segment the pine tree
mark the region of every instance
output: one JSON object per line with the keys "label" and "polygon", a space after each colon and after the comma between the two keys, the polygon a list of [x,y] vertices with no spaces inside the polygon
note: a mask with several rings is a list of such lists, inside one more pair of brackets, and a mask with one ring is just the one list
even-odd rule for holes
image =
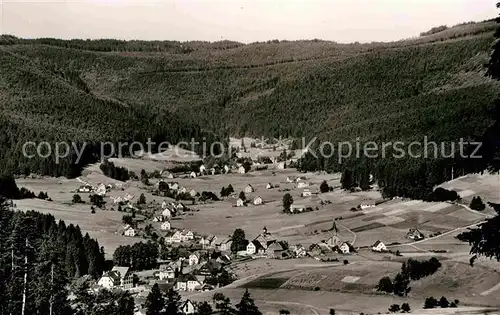
{"label": "pine tree", "polygon": [[163,315],[165,314],[164,310],[166,305],[164,297],[163,297],[161,292],[157,283],[155,283],[152,288],[146,299],[145,305],[146,311],[146,315]]}
{"label": "pine tree", "polygon": [[181,298],[178,292],[170,288],[168,292],[167,291],[166,306],[166,313],[164,314],[172,315],[176,315],[181,314],[180,305],[181,307],[180,302]]}
{"label": "pine tree", "polygon": [[206,301],[200,303],[196,306],[196,310],[195,315],[211,315],[213,312],[213,310],[210,304]]}
{"label": "pine tree", "polygon": [[236,305],[237,313],[239,315],[262,315],[258,308],[255,304],[254,300],[251,298],[250,294],[246,288],[246,290],[242,297],[240,301],[241,302]]}

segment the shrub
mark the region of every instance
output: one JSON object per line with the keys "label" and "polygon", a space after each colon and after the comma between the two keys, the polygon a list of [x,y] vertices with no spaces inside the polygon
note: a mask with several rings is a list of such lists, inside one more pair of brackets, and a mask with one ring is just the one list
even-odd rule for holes
{"label": "shrub", "polygon": [[343,261],[344,266],[345,265],[349,264],[349,261],[347,259]]}
{"label": "shrub", "polygon": [[396,313],[400,311],[400,306],[397,304],[392,304],[389,308],[389,312],[394,313]]}
{"label": "shrub", "polygon": [[470,204],[470,208],[477,211],[481,211],[485,210],[486,206],[483,202],[480,196],[476,196],[478,197],[473,197],[473,198]]}
{"label": "shrub", "polygon": [[83,203],[83,202],[80,195],[76,194],[74,194],[72,198],[72,203]]}
{"label": "shrub", "polygon": [[401,311],[404,313],[409,313],[411,309],[408,303],[403,303],[401,306]]}
{"label": "shrub", "polygon": [[376,288],[378,292],[379,291],[385,292],[389,293],[392,293],[394,289],[393,283],[389,277],[383,277],[379,282]]}
{"label": "shrub", "polygon": [[424,309],[428,309],[435,308],[437,305],[438,307],[438,301],[433,297],[429,297],[425,300],[424,305]]}

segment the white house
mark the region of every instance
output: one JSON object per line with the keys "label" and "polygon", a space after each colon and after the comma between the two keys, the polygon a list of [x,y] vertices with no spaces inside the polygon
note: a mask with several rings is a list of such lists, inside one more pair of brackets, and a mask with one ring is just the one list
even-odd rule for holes
{"label": "white house", "polygon": [[312,196],[312,194],[310,190],[308,189],[304,189],[304,190],[301,194],[302,197],[308,197]]}
{"label": "white house", "polygon": [[202,175],[206,173],[206,167],[203,165],[201,165],[199,169],[200,175]]}
{"label": "white house", "polygon": [[168,221],[166,221],[162,223],[161,226],[161,230],[166,231],[167,231],[171,229],[171,223]]}
{"label": "white house", "polygon": [[375,204],[367,203],[363,203],[361,204],[360,205],[360,209],[362,210],[375,207]]}
{"label": "white house", "polygon": [[160,265],[160,270],[159,275],[158,275],[160,280],[165,280],[174,279],[175,277],[175,269],[170,266],[165,266],[163,269]]}
{"label": "white house", "polygon": [[213,166],[210,170],[211,175],[215,175],[216,171],[216,170]]}
{"label": "white house", "polygon": [[254,198],[253,203],[255,205],[259,205],[263,204],[263,201],[261,197],[259,196],[258,196]]}
{"label": "white house", "polygon": [[88,184],[86,184],[82,186],[78,189],[78,192],[87,193],[88,193],[92,190],[92,186]]}
{"label": "white house", "polygon": [[377,240],[372,246],[372,250],[378,252],[388,251],[387,250],[387,248],[384,243],[379,240]]}
{"label": "white house", "polygon": [[340,250],[343,254],[347,254],[350,253],[350,246],[345,242],[341,244],[339,248]]}
{"label": "white house", "polygon": [[192,178],[196,178],[197,176],[195,172],[194,171],[190,173],[190,177]]}
{"label": "white house", "polygon": [[246,248],[246,252],[248,255],[252,255],[256,253],[256,247],[254,243],[253,242],[249,242]]}
{"label": "white house", "polygon": [[170,219],[171,217],[171,211],[168,209],[164,209],[162,212],[162,216],[165,218]]}
{"label": "white house", "polygon": [[163,201],[161,205],[162,210],[163,209],[166,209],[168,205],[166,201]]}
{"label": "white house", "polygon": [[295,213],[299,212],[303,212],[305,210],[305,206],[303,205],[298,205],[292,204],[290,207],[290,212]]}
{"label": "white house", "polygon": [[241,165],[238,169],[238,172],[241,174],[245,174],[246,172],[245,168],[242,166]]}
{"label": "white house", "polygon": [[130,272],[128,267],[113,267],[112,271],[104,272],[102,276],[98,281],[98,285],[107,289],[110,289],[116,287],[120,287],[126,289],[133,287],[133,277]]}
{"label": "white house", "polygon": [[100,196],[104,196],[106,194],[107,190],[105,185],[101,183],[100,185],[99,183],[97,190],[96,189],[96,194]]}
{"label": "white house", "polygon": [[170,243],[180,243],[182,240],[182,236],[180,231],[174,231],[176,232],[171,232],[166,235],[165,238],[165,242]]}
{"label": "white house", "polygon": [[183,230],[181,233],[181,237],[182,241],[187,241],[192,240],[194,239],[194,235],[192,231],[187,230]]}
{"label": "white house", "polygon": [[224,170],[225,174],[228,174],[230,171],[230,169],[228,165],[224,165]]}
{"label": "white house", "polygon": [[177,191],[179,188],[179,184],[176,182],[172,182],[174,183],[168,183],[170,191],[171,190]]}
{"label": "white house", "polygon": [[254,189],[252,185],[250,184],[249,184],[245,187],[244,192],[248,194],[254,192]]}
{"label": "white house", "polygon": [[98,281],[97,284],[101,287],[108,289],[110,289],[118,286],[120,281],[119,276],[114,273],[109,272],[105,272],[102,276]]}
{"label": "white house", "polygon": [[241,207],[244,206],[244,201],[240,198],[238,198],[237,201],[236,205],[237,207]]}
{"label": "white house", "polygon": [[207,236],[203,236],[200,240],[200,245],[202,245],[204,247],[216,247],[216,243],[217,237],[214,235],[211,235]]}
{"label": "white house", "polygon": [[305,182],[302,182],[302,181],[298,183],[297,188],[304,188],[309,187],[309,183]]}
{"label": "white house", "polygon": [[286,179],[287,182],[290,183],[294,183],[296,178],[293,176],[288,176]]}
{"label": "white house", "polygon": [[197,265],[199,263],[200,259],[199,255],[196,253],[194,253],[189,256],[189,264],[190,266]]}
{"label": "white house", "polygon": [[153,218],[153,222],[162,222],[164,221],[164,217],[162,216],[157,216]]}
{"label": "white house", "polygon": [[274,186],[270,183],[269,182],[266,186],[266,189],[272,189],[273,187]]}
{"label": "white house", "polygon": [[232,242],[231,237],[224,239],[216,246],[218,247],[220,251],[224,252],[226,251],[230,251]]}
{"label": "white house", "polygon": [[189,275],[183,275],[179,276],[175,284],[175,288],[179,291],[194,291],[197,287],[201,286],[201,284],[193,275],[187,274]]}
{"label": "white house", "polygon": [[195,308],[192,302],[188,299],[182,305],[180,309],[183,315],[190,315],[195,314]]}
{"label": "white house", "polygon": [[279,162],[277,165],[277,169],[281,170],[285,169],[286,165],[285,167],[285,162]]}
{"label": "white house", "polygon": [[134,237],[136,234],[135,228],[134,230],[132,227],[130,227],[124,231],[124,235],[130,237]]}
{"label": "white house", "polygon": [[196,197],[197,193],[193,188],[191,191],[190,189],[189,195],[192,197]]}

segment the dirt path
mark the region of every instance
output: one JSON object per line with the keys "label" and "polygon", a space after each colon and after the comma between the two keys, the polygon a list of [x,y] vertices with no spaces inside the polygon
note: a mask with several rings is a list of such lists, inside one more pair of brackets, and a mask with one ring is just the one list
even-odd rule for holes
{"label": "dirt path", "polygon": [[451,234],[464,229],[475,227],[485,222],[486,221],[483,221],[469,225],[457,228],[454,229],[438,235],[413,242],[401,244],[392,245],[386,246],[389,248],[399,247],[404,246],[408,246],[415,247],[414,245],[420,244],[428,241],[437,239],[444,236]]}
{"label": "dirt path", "polygon": [[336,225],[337,225],[346,230],[353,235],[353,239],[351,243],[351,245],[354,245],[357,237],[357,234],[345,226],[341,224],[336,221]]}

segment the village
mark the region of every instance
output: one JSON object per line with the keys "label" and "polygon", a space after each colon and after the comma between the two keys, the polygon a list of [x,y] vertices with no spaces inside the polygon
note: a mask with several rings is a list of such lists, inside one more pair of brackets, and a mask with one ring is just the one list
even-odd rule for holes
{"label": "village", "polygon": [[[339,174],[315,173],[300,173],[293,167],[301,153],[300,149],[288,159],[286,151],[264,146],[244,148],[236,160],[223,164],[199,162],[188,171],[175,173],[163,166],[165,162],[148,159],[109,159],[113,167],[126,169],[138,175],[125,182],[112,179],[97,165],[90,168],[84,175],[70,183],[71,190],[58,193],[62,188],[52,180],[57,189],[49,190],[49,196],[69,213],[79,212],[78,218],[61,216],[69,221],[74,220],[104,245],[108,258],[113,260],[113,267],[96,280],[89,280],[90,286],[96,292],[102,288],[127,290],[134,295],[137,315],[145,314],[144,302],[153,285],[157,284],[165,292],[172,288],[182,295],[184,314],[194,314],[194,303],[214,292],[242,288],[245,284],[273,272],[292,269],[307,272],[328,267],[349,269],[357,266],[385,261],[397,261],[404,257],[429,257],[438,254],[447,259],[461,252],[461,259],[466,259],[469,250],[451,241],[454,246],[438,245],[426,249],[426,242],[477,224],[488,215],[474,211],[463,205],[448,203],[425,203],[420,201],[397,199],[383,199],[373,182],[369,191],[344,192],[340,187]],[[39,205],[20,200],[16,205],[17,209],[37,208],[41,211],[50,212],[48,205]],[[356,271],[343,271],[347,275],[340,281],[354,286],[361,278]],[[40,179],[27,178],[18,180],[26,187],[35,187]],[[134,246],[148,263],[135,262]],[[462,189],[463,198],[472,198],[474,191]],[[267,157],[268,163],[262,163],[262,155]]]}

